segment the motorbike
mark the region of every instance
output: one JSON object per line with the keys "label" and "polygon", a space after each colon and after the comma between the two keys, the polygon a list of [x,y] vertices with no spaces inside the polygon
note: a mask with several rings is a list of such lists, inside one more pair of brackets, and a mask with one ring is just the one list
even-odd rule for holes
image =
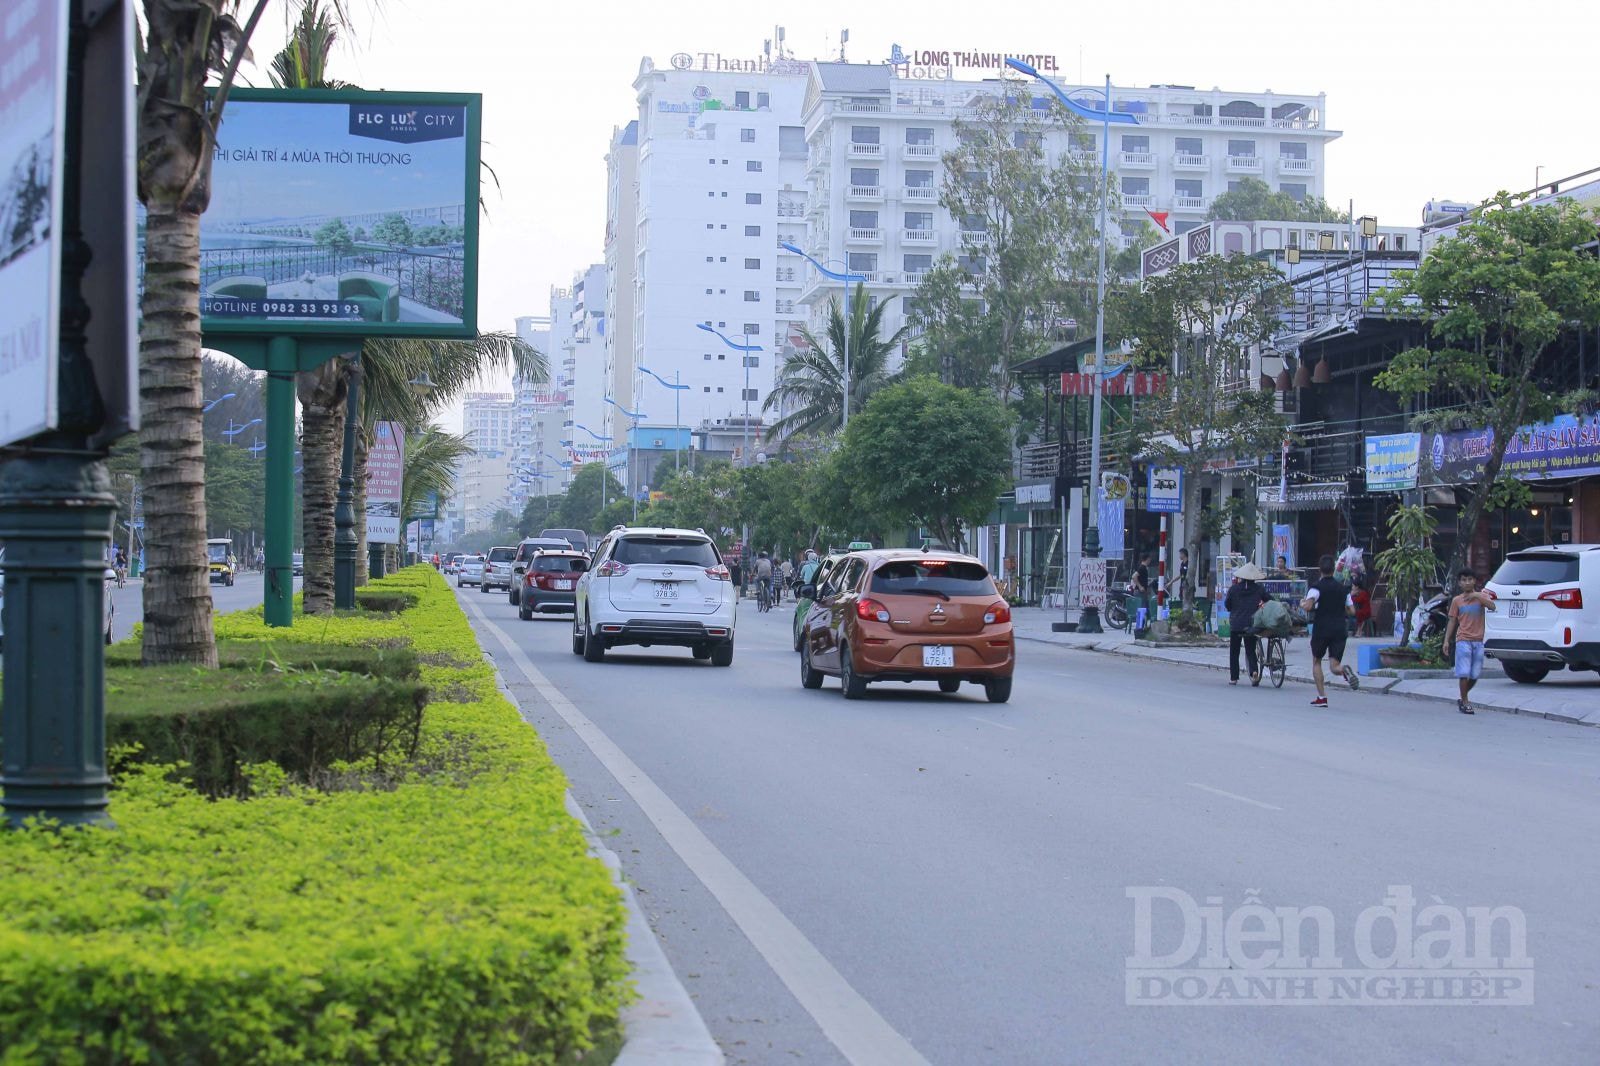
{"label": "motorbike", "polygon": [[1413,611],[1412,628],[1416,640],[1420,642],[1444,633],[1448,624],[1448,612],[1450,597],[1441,592],[1425,600]]}

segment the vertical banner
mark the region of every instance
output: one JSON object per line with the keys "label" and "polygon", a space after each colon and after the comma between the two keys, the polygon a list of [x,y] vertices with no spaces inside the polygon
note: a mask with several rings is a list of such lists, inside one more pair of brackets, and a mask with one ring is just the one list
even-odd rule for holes
{"label": "vertical banner", "polygon": [[400,422],[380,421],[375,425],[375,437],[368,459],[366,517],[368,543],[399,544],[404,461],[404,427]]}
{"label": "vertical banner", "polygon": [[1109,559],[1122,556],[1126,550],[1126,504],[1131,492],[1131,483],[1126,475],[1115,473],[1104,473],[1102,477],[1098,503],[1098,524],[1102,557]]}
{"label": "vertical banner", "polygon": [[1273,524],[1273,563],[1280,556],[1286,558],[1286,566],[1291,569],[1296,568],[1295,533],[1295,527],[1291,524]]}
{"label": "vertical banner", "polygon": [[0,382],[0,444],[9,444],[53,428],[58,424],[57,392],[62,213],[66,83],[67,0],[35,0],[20,4],[6,3],[0,16],[0,202]]}

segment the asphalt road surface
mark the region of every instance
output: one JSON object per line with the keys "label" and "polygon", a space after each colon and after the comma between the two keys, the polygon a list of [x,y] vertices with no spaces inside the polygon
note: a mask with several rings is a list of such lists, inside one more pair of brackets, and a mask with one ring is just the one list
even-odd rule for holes
{"label": "asphalt road surface", "polygon": [[[679,649],[625,649],[591,665],[571,654],[568,617],[519,621],[503,594],[458,593],[524,709],[569,776],[575,797],[622,863],[668,956],[731,1062],[1057,1066],[1068,1063],[1593,1063],[1600,1060],[1600,801],[1600,730],[1336,689],[1331,709],[1310,709],[1308,688],[1228,687],[1218,674],[1023,643],[1012,702],[992,706],[970,685],[947,697],[929,685],[875,685],[864,702],[846,702],[831,678],[819,692],[801,689],[787,605],[768,615],[741,608],[734,666],[719,670]],[[1397,940],[1444,959],[1451,982],[1400,981],[1389,962]],[[1402,885],[1416,898],[1402,938],[1371,910]],[[1293,983],[1320,953],[1345,983]],[[1278,915],[1300,938],[1268,936],[1277,908],[1297,908],[1314,921]],[[1260,964],[1265,949],[1298,946],[1302,965]],[[1151,915],[1142,956],[1138,929],[1141,900]],[[1481,955],[1471,956],[1476,929],[1491,933]],[[1516,945],[1516,918],[1526,920],[1525,951]],[[1224,969],[1198,967],[1208,950]],[[1531,1005],[1488,1003],[1527,995]]]}
{"label": "asphalt road surface", "polygon": [[[261,572],[243,571],[238,574],[232,587],[215,584],[209,585],[216,613],[226,613],[260,605],[263,601],[263,588],[264,576]],[[133,625],[142,619],[142,580],[130,580],[119,590],[113,581],[110,586],[114,604],[113,639],[120,640],[131,634]],[[295,592],[301,588],[303,578],[297,577],[293,579]]]}

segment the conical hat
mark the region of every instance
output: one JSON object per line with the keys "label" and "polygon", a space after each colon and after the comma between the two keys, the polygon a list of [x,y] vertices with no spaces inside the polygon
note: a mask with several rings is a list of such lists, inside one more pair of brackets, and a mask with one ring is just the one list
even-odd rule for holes
{"label": "conical hat", "polygon": [[1248,563],[1234,571],[1234,576],[1241,580],[1245,580],[1256,581],[1265,579],[1266,575],[1259,567],[1252,563]]}

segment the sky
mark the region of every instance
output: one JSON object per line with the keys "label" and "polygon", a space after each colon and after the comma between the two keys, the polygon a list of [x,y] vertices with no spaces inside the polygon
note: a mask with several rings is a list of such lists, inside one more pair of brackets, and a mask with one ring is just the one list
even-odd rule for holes
{"label": "sky", "polygon": [[[1063,80],[1099,82],[1108,73],[1117,87],[1172,83],[1246,91],[1326,95],[1325,121],[1343,135],[1326,147],[1326,199],[1387,224],[1419,225],[1423,203],[1436,198],[1471,201],[1600,167],[1591,75],[1600,15],[1592,0],[1552,0],[1532,6],[1405,0],[1289,5],[1258,0],[1147,0],[1131,7],[1014,0],[991,7],[966,0],[921,0],[917,4],[824,0],[782,5],[733,0],[565,3],[554,0],[343,0],[358,28],[337,50],[331,73],[368,89],[475,92],[484,94],[483,157],[499,178],[499,189],[487,188],[480,263],[480,330],[511,330],[518,315],[547,313],[550,286],[566,287],[587,264],[603,261],[606,153],[613,130],[638,116],[633,80],[645,55],[663,66],[676,51],[755,58],[780,23],[792,57],[837,60],[841,29],[850,31],[844,54],[851,62],[880,62],[895,43],[904,48],[1056,55]],[[252,44],[264,62],[285,39],[285,9],[298,9],[298,0],[274,0]]]}

